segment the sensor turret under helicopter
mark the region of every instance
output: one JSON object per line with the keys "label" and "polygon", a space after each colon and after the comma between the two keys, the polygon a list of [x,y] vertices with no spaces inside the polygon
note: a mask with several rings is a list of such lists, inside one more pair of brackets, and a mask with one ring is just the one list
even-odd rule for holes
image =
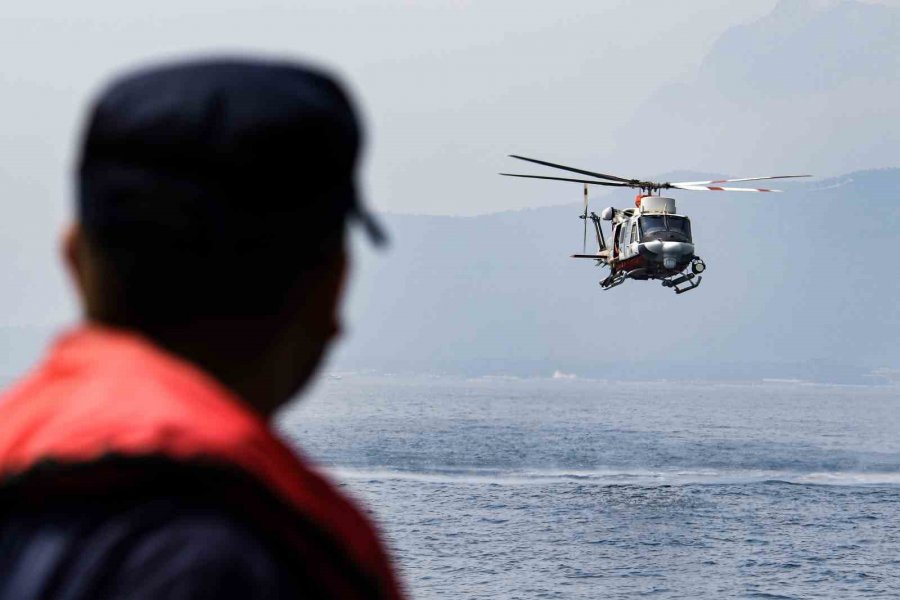
{"label": "sensor turret under helicopter", "polygon": [[[584,187],[584,214],[579,216],[584,222],[583,253],[571,257],[596,260],[598,265],[609,267],[611,273],[599,283],[605,291],[617,286],[629,279],[640,280],[655,279],[678,294],[698,288],[706,265],[696,253],[692,235],[690,218],[676,213],[675,199],[661,196],[659,190],[674,189],[710,191],[780,192],[774,189],[722,187],[717,184],[749,181],[805,177],[810,175],[791,175],[755,177],[710,181],[662,183],[617,177],[516,155],[509,155],[513,158],[589,176],[595,179],[581,179],[532,175],[500,173],[507,176],[583,183]],[[635,188],[641,191],[635,199],[635,208],[618,209],[611,207],[604,209],[599,217],[595,212],[588,212],[588,185]],[[586,254],[587,225],[589,220],[593,223],[598,249],[596,254]],[[611,233],[605,237],[600,221],[611,221]]]}

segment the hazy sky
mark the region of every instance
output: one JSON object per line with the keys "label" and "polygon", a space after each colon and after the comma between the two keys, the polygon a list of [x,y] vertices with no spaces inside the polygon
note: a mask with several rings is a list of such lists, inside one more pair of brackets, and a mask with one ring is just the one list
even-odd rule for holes
{"label": "hazy sky", "polygon": [[[726,135],[722,155],[699,166],[677,152],[655,163],[617,153],[616,139],[643,101],[666,83],[691,80],[704,56],[723,32],[737,25],[755,22],[771,12],[779,0],[621,0],[556,2],[472,1],[371,1],[295,0],[105,1],[55,2],[6,3],[0,25],[0,153],[0,187],[6,212],[0,236],[0,287],[11,292],[0,304],[0,327],[55,323],[71,318],[73,308],[56,255],[55,237],[70,213],[72,191],[70,177],[76,139],[89,100],[113,73],[144,62],[191,53],[254,52],[310,59],[327,65],[343,75],[357,96],[368,125],[369,139],[363,176],[366,192],[375,208],[388,212],[464,215],[579,201],[579,186],[514,180],[497,176],[496,172],[529,168],[505,156],[516,152],[623,175],[648,177],[663,171],[698,168],[710,172],[730,172],[742,142]],[[834,4],[837,0],[780,0],[798,5]],[[859,98],[851,93],[843,101],[852,105]],[[749,158],[765,155],[743,148]],[[881,4],[900,5],[900,0],[881,0]]]}
{"label": "hazy sky", "polygon": [[[613,155],[612,132],[629,118],[636,105],[662,83],[690,74],[717,36],[730,26],[757,19],[771,10],[777,0],[694,0],[686,4],[660,0],[593,0],[556,3],[504,1],[267,1],[203,0],[192,2],[138,2],[102,1],[13,3],[5,7],[0,27],[3,152],[8,157],[0,169],[0,188],[31,206],[46,207],[60,221],[69,197],[68,169],[80,120],[89,98],[110,74],[141,61],[193,52],[252,50],[308,58],[325,63],[344,75],[356,92],[371,130],[364,179],[374,206],[393,212],[472,214],[571,200],[561,188],[562,197],[548,197],[548,187],[516,185],[494,173],[516,167],[506,153],[531,154],[630,174],[639,164],[594,164],[599,158]],[[688,167],[673,160],[672,169]]]}

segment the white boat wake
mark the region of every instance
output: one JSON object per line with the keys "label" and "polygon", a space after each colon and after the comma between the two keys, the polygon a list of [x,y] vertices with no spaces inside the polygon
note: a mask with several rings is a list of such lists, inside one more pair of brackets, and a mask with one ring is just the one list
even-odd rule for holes
{"label": "white boat wake", "polygon": [[776,470],[726,470],[704,469],[630,470],[601,469],[593,470],[565,469],[524,469],[520,470],[440,468],[428,470],[405,470],[386,468],[358,468],[333,466],[322,469],[339,481],[350,482],[364,480],[368,482],[386,481],[411,481],[416,482],[491,485],[541,485],[567,483],[604,486],[623,485],[646,486],[729,485],[764,483],[768,482],[807,485],[856,486],[900,486],[900,472],[837,471],[831,472],[803,472]]}

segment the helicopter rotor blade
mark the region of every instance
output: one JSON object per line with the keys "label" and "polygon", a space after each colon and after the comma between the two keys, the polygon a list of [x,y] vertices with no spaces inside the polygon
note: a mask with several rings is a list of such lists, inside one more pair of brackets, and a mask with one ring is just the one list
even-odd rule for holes
{"label": "helicopter rotor blade", "polygon": [[727,187],[711,186],[695,185],[677,184],[671,183],[668,187],[679,189],[697,191],[718,191],[741,192],[782,192],[782,190],[761,188],[741,188]]}
{"label": "helicopter rotor blade", "polygon": [[624,183],[638,183],[637,180],[631,180],[615,176],[584,170],[576,168],[517,155],[509,155],[510,157],[542,165],[569,171],[602,179]]}
{"label": "helicopter rotor blade", "polygon": [[780,176],[772,176],[754,177],[730,179],[703,181],[681,182],[676,182],[669,185],[676,186],[690,185],[695,186],[705,186],[725,183],[729,183],[749,181],[795,178],[811,177],[811,175],[784,175]]}
{"label": "helicopter rotor blade", "polygon": [[635,187],[628,183],[617,183],[596,181],[580,179],[543,176],[505,173],[499,173],[500,175],[516,177],[527,178],[550,180],[576,182],[591,185],[597,185],[615,187]]}

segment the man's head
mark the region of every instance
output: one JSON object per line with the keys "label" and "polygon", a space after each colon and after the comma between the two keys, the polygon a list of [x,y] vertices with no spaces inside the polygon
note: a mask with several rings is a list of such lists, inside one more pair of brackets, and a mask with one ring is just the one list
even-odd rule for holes
{"label": "man's head", "polygon": [[88,318],[94,322],[137,330],[215,372],[262,360],[260,370],[274,369],[268,355],[281,352],[281,379],[294,378],[292,393],[308,377],[338,326],[336,311],[345,265],[344,236],[347,217],[358,217],[377,238],[379,231],[359,203],[354,179],[361,134],[351,103],[338,84],[324,73],[293,64],[240,60],[206,60],[159,66],[129,74],[113,82],[98,99],[89,118],[78,167],[78,222],[67,244],[67,257],[81,289]]}

